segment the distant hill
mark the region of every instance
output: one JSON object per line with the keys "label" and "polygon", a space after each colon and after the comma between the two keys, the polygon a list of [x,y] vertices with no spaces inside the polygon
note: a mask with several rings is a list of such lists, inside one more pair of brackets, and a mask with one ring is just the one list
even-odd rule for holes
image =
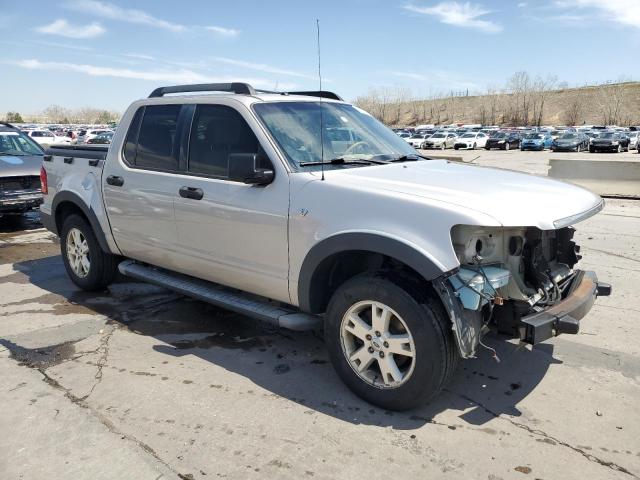
{"label": "distant hill", "polygon": [[387,124],[393,126],[409,126],[421,124],[445,124],[456,123],[510,126],[533,125],[567,125],[600,124],[625,126],[630,125],[640,125],[640,82],[625,82],[621,83],[551,90],[537,89],[523,89],[512,93],[495,92],[484,95],[404,100],[401,95],[395,95],[387,90],[382,94],[378,91],[356,99],[357,104]]}

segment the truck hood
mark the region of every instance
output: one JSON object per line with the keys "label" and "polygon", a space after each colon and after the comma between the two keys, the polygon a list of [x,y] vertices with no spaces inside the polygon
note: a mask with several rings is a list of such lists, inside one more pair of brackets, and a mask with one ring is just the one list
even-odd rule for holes
{"label": "truck hood", "polygon": [[17,156],[0,154],[0,177],[15,176],[39,176],[42,163],[42,155]]}
{"label": "truck hood", "polygon": [[[334,170],[325,173],[327,181],[343,182],[355,188],[364,188],[413,196],[455,205],[493,217],[497,222],[506,227],[519,226],[532,226],[547,230],[558,228],[584,219],[600,210],[603,204],[599,196],[582,187],[546,178],[506,170],[481,167],[437,160],[427,160],[379,166]],[[557,222],[577,215],[576,221]]]}

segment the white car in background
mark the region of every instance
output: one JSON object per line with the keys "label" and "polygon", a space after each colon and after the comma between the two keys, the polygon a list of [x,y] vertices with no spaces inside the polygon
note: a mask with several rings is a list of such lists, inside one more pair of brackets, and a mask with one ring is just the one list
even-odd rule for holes
{"label": "white car in background", "polygon": [[486,144],[488,137],[485,133],[481,132],[468,132],[457,138],[454,144],[454,150],[463,149],[469,149],[484,148]]}
{"label": "white car in background", "polygon": [[94,138],[99,135],[111,132],[110,130],[104,129],[89,129],[87,130],[82,130],[78,133],[77,142],[75,142],[79,145],[86,144],[88,140]]}
{"label": "white car in background", "polygon": [[640,132],[636,131],[631,131],[633,132],[628,132],[627,135],[629,137],[630,141],[628,148],[629,150],[633,149],[638,150],[638,141],[640,138],[639,136]]}
{"label": "white car in background", "polygon": [[435,133],[430,137],[424,141],[424,149],[440,149],[442,150],[453,147],[458,137],[455,133],[451,132],[444,131],[440,131]]}
{"label": "white car in background", "polygon": [[61,144],[70,143],[70,139],[63,137],[56,136],[56,135],[48,130],[32,130],[25,133],[36,142],[41,145],[46,145]]}
{"label": "white car in background", "polygon": [[411,146],[417,149],[426,149],[426,140],[432,135],[427,133],[417,133],[406,139],[406,140]]}

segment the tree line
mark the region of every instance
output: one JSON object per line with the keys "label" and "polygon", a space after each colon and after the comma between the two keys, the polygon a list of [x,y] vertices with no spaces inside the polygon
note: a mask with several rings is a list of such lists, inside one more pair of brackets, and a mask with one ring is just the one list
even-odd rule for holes
{"label": "tree line", "polygon": [[482,94],[467,96],[448,94],[432,94],[425,98],[416,98],[408,88],[379,87],[371,89],[367,94],[357,97],[354,103],[388,125],[394,126],[424,124],[474,123],[507,126],[558,124],[577,125],[586,123],[612,125],[640,124],[640,84],[623,80],[613,83],[575,88],[568,88],[567,82],[559,82],[557,76],[551,75],[534,77],[524,70],[513,74],[502,87],[490,86]]}
{"label": "tree line", "polygon": [[7,112],[5,116],[5,121],[11,123],[42,123],[65,124],[106,124],[119,121],[121,114],[115,111],[111,111],[90,107],[86,107],[75,109],[71,109],[56,105],[51,105],[43,110],[41,114],[29,115],[28,114],[22,115],[18,112]]}

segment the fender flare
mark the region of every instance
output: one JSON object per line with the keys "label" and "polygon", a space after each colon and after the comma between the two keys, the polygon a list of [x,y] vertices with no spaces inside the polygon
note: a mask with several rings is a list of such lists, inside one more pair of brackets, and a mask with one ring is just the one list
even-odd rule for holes
{"label": "fender flare", "polygon": [[86,204],[79,195],[69,191],[63,191],[56,194],[52,202],[51,212],[52,220],[52,226],[57,230],[53,233],[59,234],[56,219],[56,211],[59,204],[66,202],[70,202],[80,209],[88,220],[102,250],[107,253],[111,253],[104,233],[95,212],[88,206]]}
{"label": "fender flare", "polygon": [[313,310],[313,297],[312,286],[314,274],[323,261],[334,254],[351,250],[364,251],[385,255],[395,259],[409,266],[415,270],[427,281],[431,281],[445,273],[435,262],[415,248],[399,240],[374,233],[352,232],[334,235],[323,240],[314,245],[307,254],[302,264],[298,280],[298,301],[299,307],[302,311],[309,312]]}

